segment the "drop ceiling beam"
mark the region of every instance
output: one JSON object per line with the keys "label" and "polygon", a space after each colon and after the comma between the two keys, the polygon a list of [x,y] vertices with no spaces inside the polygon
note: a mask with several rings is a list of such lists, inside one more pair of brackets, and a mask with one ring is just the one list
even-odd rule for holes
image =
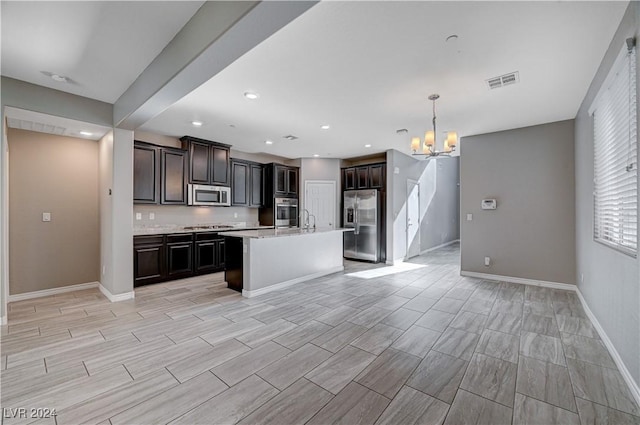
{"label": "drop ceiling beam", "polygon": [[312,7],[317,1],[267,1],[263,2],[207,1],[196,13],[193,17],[114,104],[114,126],[121,128],[134,130],[210,79],[251,49]]}

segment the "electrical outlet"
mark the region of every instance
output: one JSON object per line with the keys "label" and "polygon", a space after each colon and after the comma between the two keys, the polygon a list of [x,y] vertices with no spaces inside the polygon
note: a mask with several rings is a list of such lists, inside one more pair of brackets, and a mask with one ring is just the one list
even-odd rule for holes
{"label": "electrical outlet", "polygon": [[149,214],[149,220],[155,220],[155,213],[151,212]]}
{"label": "electrical outlet", "polygon": [[580,279],[581,284],[584,283],[584,274],[582,273],[581,272]]}
{"label": "electrical outlet", "polygon": [[103,266],[102,269],[102,275],[105,275],[106,273],[106,266]]}
{"label": "electrical outlet", "polygon": [[485,257],[484,260],[484,265],[488,267],[489,266],[491,261],[490,257]]}
{"label": "electrical outlet", "polygon": [[43,212],[42,215],[42,221],[45,222],[50,222],[51,220],[51,213],[47,212]]}
{"label": "electrical outlet", "polygon": [[141,220],[142,218],[142,214],[140,213],[136,213],[135,216],[136,220]]}
{"label": "electrical outlet", "polygon": [[238,213],[236,212],[234,212],[234,218],[238,218]]}
{"label": "electrical outlet", "polygon": [[472,221],[473,217],[473,214],[467,214],[466,216],[466,220],[468,221]]}
{"label": "electrical outlet", "polygon": [[244,244],[243,245],[243,253],[248,253],[248,245]]}

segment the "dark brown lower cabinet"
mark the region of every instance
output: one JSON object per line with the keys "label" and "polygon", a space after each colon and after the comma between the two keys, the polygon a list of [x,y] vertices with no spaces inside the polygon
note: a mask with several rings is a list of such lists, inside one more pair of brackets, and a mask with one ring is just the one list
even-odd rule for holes
{"label": "dark brown lower cabinet", "polygon": [[225,237],[226,247],[225,278],[229,288],[241,292],[243,288],[243,239],[235,237]]}
{"label": "dark brown lower cabinet", "polygon": [[139,236],[134,238],[134,287],[165,280],[166,275],[165,271],[166,267],[165,250],[164,235],[157,236]]}
{"label": "dark brown lower cabinet", "polygon": [[177,278],[191,276],[193,273],[193,235],[192,233],[184,235],[167,235],[166,249],[167,257],[167,278]]}
{"label": "dark brown lower cabinet", "polygon": [[198,275],[223,271],[225,266],[225,239],[216,233],[197,233],[135,236],[133,245],[134,263],[134,287]]}

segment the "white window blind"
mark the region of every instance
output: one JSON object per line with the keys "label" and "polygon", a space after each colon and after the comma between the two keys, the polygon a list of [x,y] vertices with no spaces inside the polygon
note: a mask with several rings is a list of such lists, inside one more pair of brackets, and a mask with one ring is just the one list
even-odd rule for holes
{"label": "white window blind", "polygon": [[638,161],[636,100],[636,59],[635,46],[630,50],[625,46],[611,70],[592,106],[594,133],[594,240],[600,242],[631,256],[637,256],[638,221]]}

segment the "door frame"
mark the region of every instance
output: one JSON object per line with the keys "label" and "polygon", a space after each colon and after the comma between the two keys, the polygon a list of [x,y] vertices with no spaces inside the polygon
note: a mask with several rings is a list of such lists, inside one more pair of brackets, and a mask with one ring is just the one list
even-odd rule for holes
{"label": "door frame", "polygon": [[331,184],[332,188],[334,202],[332,227],[337,229],[337,209],[339,206],[337,200],[337,185],[335,180],[305,180],[304,195],[304,202],[303,207],[308,210],[307,206],[308,188],[309,184]]}
{"label": "door frame", "polygon": [[[411,242],[409,236],[409,227],[408,223],[409,219],[409,197],[414,186],[418,188],[417,196],[418,194],[418,222],[414,225],[417,225],[418,229],[417,233],[418,245],[420,247],[421,241],[420,227],[421,225],[420,202],[420,181],[412,179],[407,179],[406,184],[406,204],[405,227],[405,237],[406,241],[405,248],[405,260],[414,257],[409,257],[409,253]],[[417,255],[420,255],[420,249],[419,250]]]}

